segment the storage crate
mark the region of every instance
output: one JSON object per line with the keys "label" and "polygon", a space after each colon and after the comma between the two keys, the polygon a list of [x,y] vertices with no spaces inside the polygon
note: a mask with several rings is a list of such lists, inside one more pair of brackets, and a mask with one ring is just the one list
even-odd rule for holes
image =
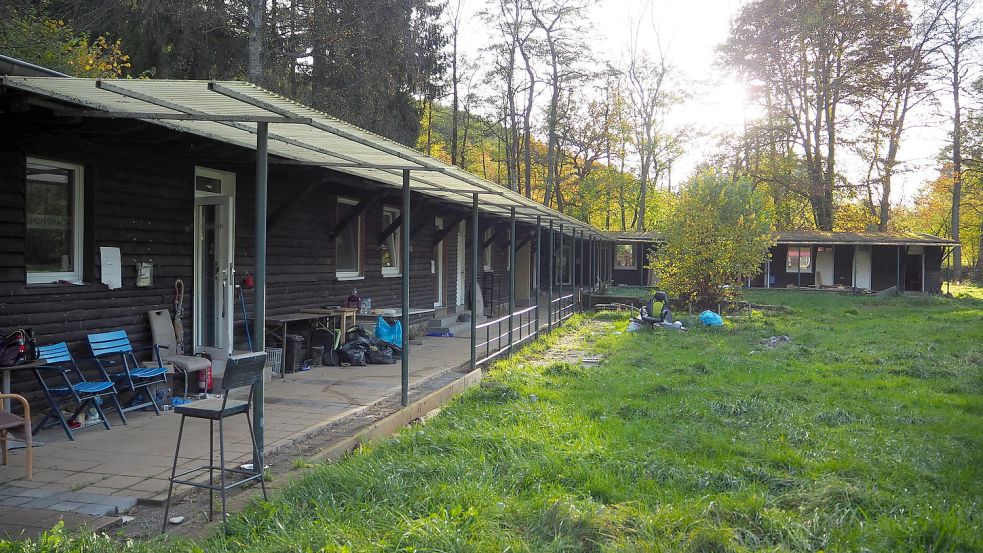
{"label": "storage crate", "polygon": [[267,354],[266,367],[271,375],[281,375],[283,371],[283,348],[267,347],[263,349]]}

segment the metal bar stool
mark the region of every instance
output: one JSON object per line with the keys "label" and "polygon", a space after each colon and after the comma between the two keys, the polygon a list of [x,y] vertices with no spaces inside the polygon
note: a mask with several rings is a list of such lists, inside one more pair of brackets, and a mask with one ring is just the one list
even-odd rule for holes
{"label": "metal bar stool", "polygon": [[[250,412],[256,385],[262,383],[267,353],[261,352],[230,356],[227,361],[221,387],[224,393],[221,399],[207,399],[175,407],[174,412],[182,416],[162,525],[162,533],[166,532],[171,497],[174,483],[209,489],[209,521],[213,520],[213,507],[214,491],[219,489],[221,497],[223,525],[227,523],[226,494],[228,490],[254,480],[259,480],[265,500],[267,496],[262,465],[251,470],[225,466],[223,419],[233,416],[245,414],[255,459],[259,458]],[[209,464],[182,472],[176,473],[185,420],[187,417],[209,419]],[[229,399],[230,391],[248,386],[251,387],[246,401]],[[218,420],[220,464],[214,465],[214,422]],[[190,474],[208,470],[209,476],[208,483],[196,482],[182,478]],[[245,475],[243,479],[226,484],[226,473]],[[215,470],[219,472],[219,484],[215,484]]]}

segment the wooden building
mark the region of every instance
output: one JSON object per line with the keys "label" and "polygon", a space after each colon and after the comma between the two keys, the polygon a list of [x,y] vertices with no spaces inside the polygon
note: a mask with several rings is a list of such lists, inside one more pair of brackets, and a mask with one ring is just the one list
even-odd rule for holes
{"label": "wooden building", "polygon": [[[81,358],[87,358],[87,334],[124,328],[137,345],[149,345],[148,310],[173,309],[183,286],[185,351],[206,352],[219,361],[235,349],[245,349],[247,325],[260,342],[264,331],[256,319],[312,306],[344,304],[355,290],[375,308],[408,306],[412,323],[469,309],[475,277],[489,308],[536,302],[535,236],[546,237],[547,220],[566,233],[592,237],[599,250],[603,236],[599,231],[504,188],[247,83],[179,81],[106,81],[39,76],[33,69],[13,64],[0,85],[0,314],[0,329],[33,328],[42,344],[66,340]],[[478,233],[478,274],[474,275],[474,233]],[[248,273],[255,277],[256,288],[240,286]],[[513,234],[516,239],[515,272],[510,255]],[[404,254],[403,232],[408,234],[408,256]]]}
{"label": "wooden building", "polygon": [[774,234],[775,245],[770,250],[770,262],[765,265],[761,274],[750,282],[751,287],[768,288],[818,288],[880,291],[894,287],[900,292],[926,293],[931,294],[940,293],[943,278],[942,267],[951,247],[955,244],[952,240],[924,234],[893,232],[853,232],[785,231]]}
{"label": "wooden building", "polygon": [[664,239],[658,232],[608,232],[608,237],[612,240],[614,251],[613,256],[612,281],[616,285],[647,286],[656,285],[656,276],[654,272],[649,266],[652,261],[651,257]]}

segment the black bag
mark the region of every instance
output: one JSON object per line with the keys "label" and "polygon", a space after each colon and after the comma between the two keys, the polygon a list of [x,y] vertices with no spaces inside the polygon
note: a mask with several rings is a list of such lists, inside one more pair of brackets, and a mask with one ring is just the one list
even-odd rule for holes
{"label": "black bag", "polygon": [[322,356],[321,364],[324,366],[340,366],[339,351],[335,349],[327,349]]}
{"label": "black bag", "polygon": [[366,366],[366,352],[369,348],[367,340],[359,338],[344,342],[338,349],[339,360],[342,364],[346,363],[352,366]]}
{"label": "black bag", "polygon": [[369,343],[375,337],[370,334],[362,327],[360,325],[356,325],[346,330],[346,343],[352,342],[358,339],[361,339]]}
{"label": "black bag", "polygon": [[366,366],[366,352],[361,349],[354,349],[347,350],[339,349],[339,359],[342,364],[347,364],[351,366]]}
{"label": "black bag", "polygon": [[0,367],[11,367],[26,360],[27,351],[25,337],[29,334],[25,331],[20,329],[0,338]]}
{"label": "black bag", "polygon": [[367,361],[371,364],[395,364],[396,362],[392,349],[388,347],[384,347],[376,350],[369,350],[367,354]]}

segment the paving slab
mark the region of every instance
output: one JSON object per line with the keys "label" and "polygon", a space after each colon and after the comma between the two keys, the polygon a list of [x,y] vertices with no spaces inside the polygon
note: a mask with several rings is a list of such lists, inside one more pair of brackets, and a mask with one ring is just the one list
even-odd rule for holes
{"label": "paving slab", "polygon": [[[165,411],[160,417],[148,412],[129,412],[129,425],[116,424],[116,415],[110,415],[114,427],[109,431],[94,427],[78,434],[72,442],[58,429],[48,430],[37,435],[46,445],[35,449],[35,480],[24,480],[24,451],[12,450],[9,465],[0,468],[0,509],[28,507],[24,511],[39,511],[52,521],[69,514],[89,517],[90,522],[110,508],[121,514],[139,502],[159,502],[165,498],[180,418],[171,411]],[[388,397],[400,389],[401,367],[397,364],[362,367],[323,367],[274,379],[266,385],[266,453],[292,444]],[[415,385],[468,360],[470,341],[466,338],[428,338],[411,348],[410,384]],[[208,426],[204,421],[190,420],[186,424],[179,459],[179,470],[206,465],[208,454]],[[246,423],[239,417],[228,420],[225,426],[227,464],[231,465],[251,461],[252,452]],[[11,523],[0,516],[7,530],[15,530]],[[186,491],[184,486],[175,486],[175,493]],[[52,510],[55,505],[67,510],[63,512]]]}

